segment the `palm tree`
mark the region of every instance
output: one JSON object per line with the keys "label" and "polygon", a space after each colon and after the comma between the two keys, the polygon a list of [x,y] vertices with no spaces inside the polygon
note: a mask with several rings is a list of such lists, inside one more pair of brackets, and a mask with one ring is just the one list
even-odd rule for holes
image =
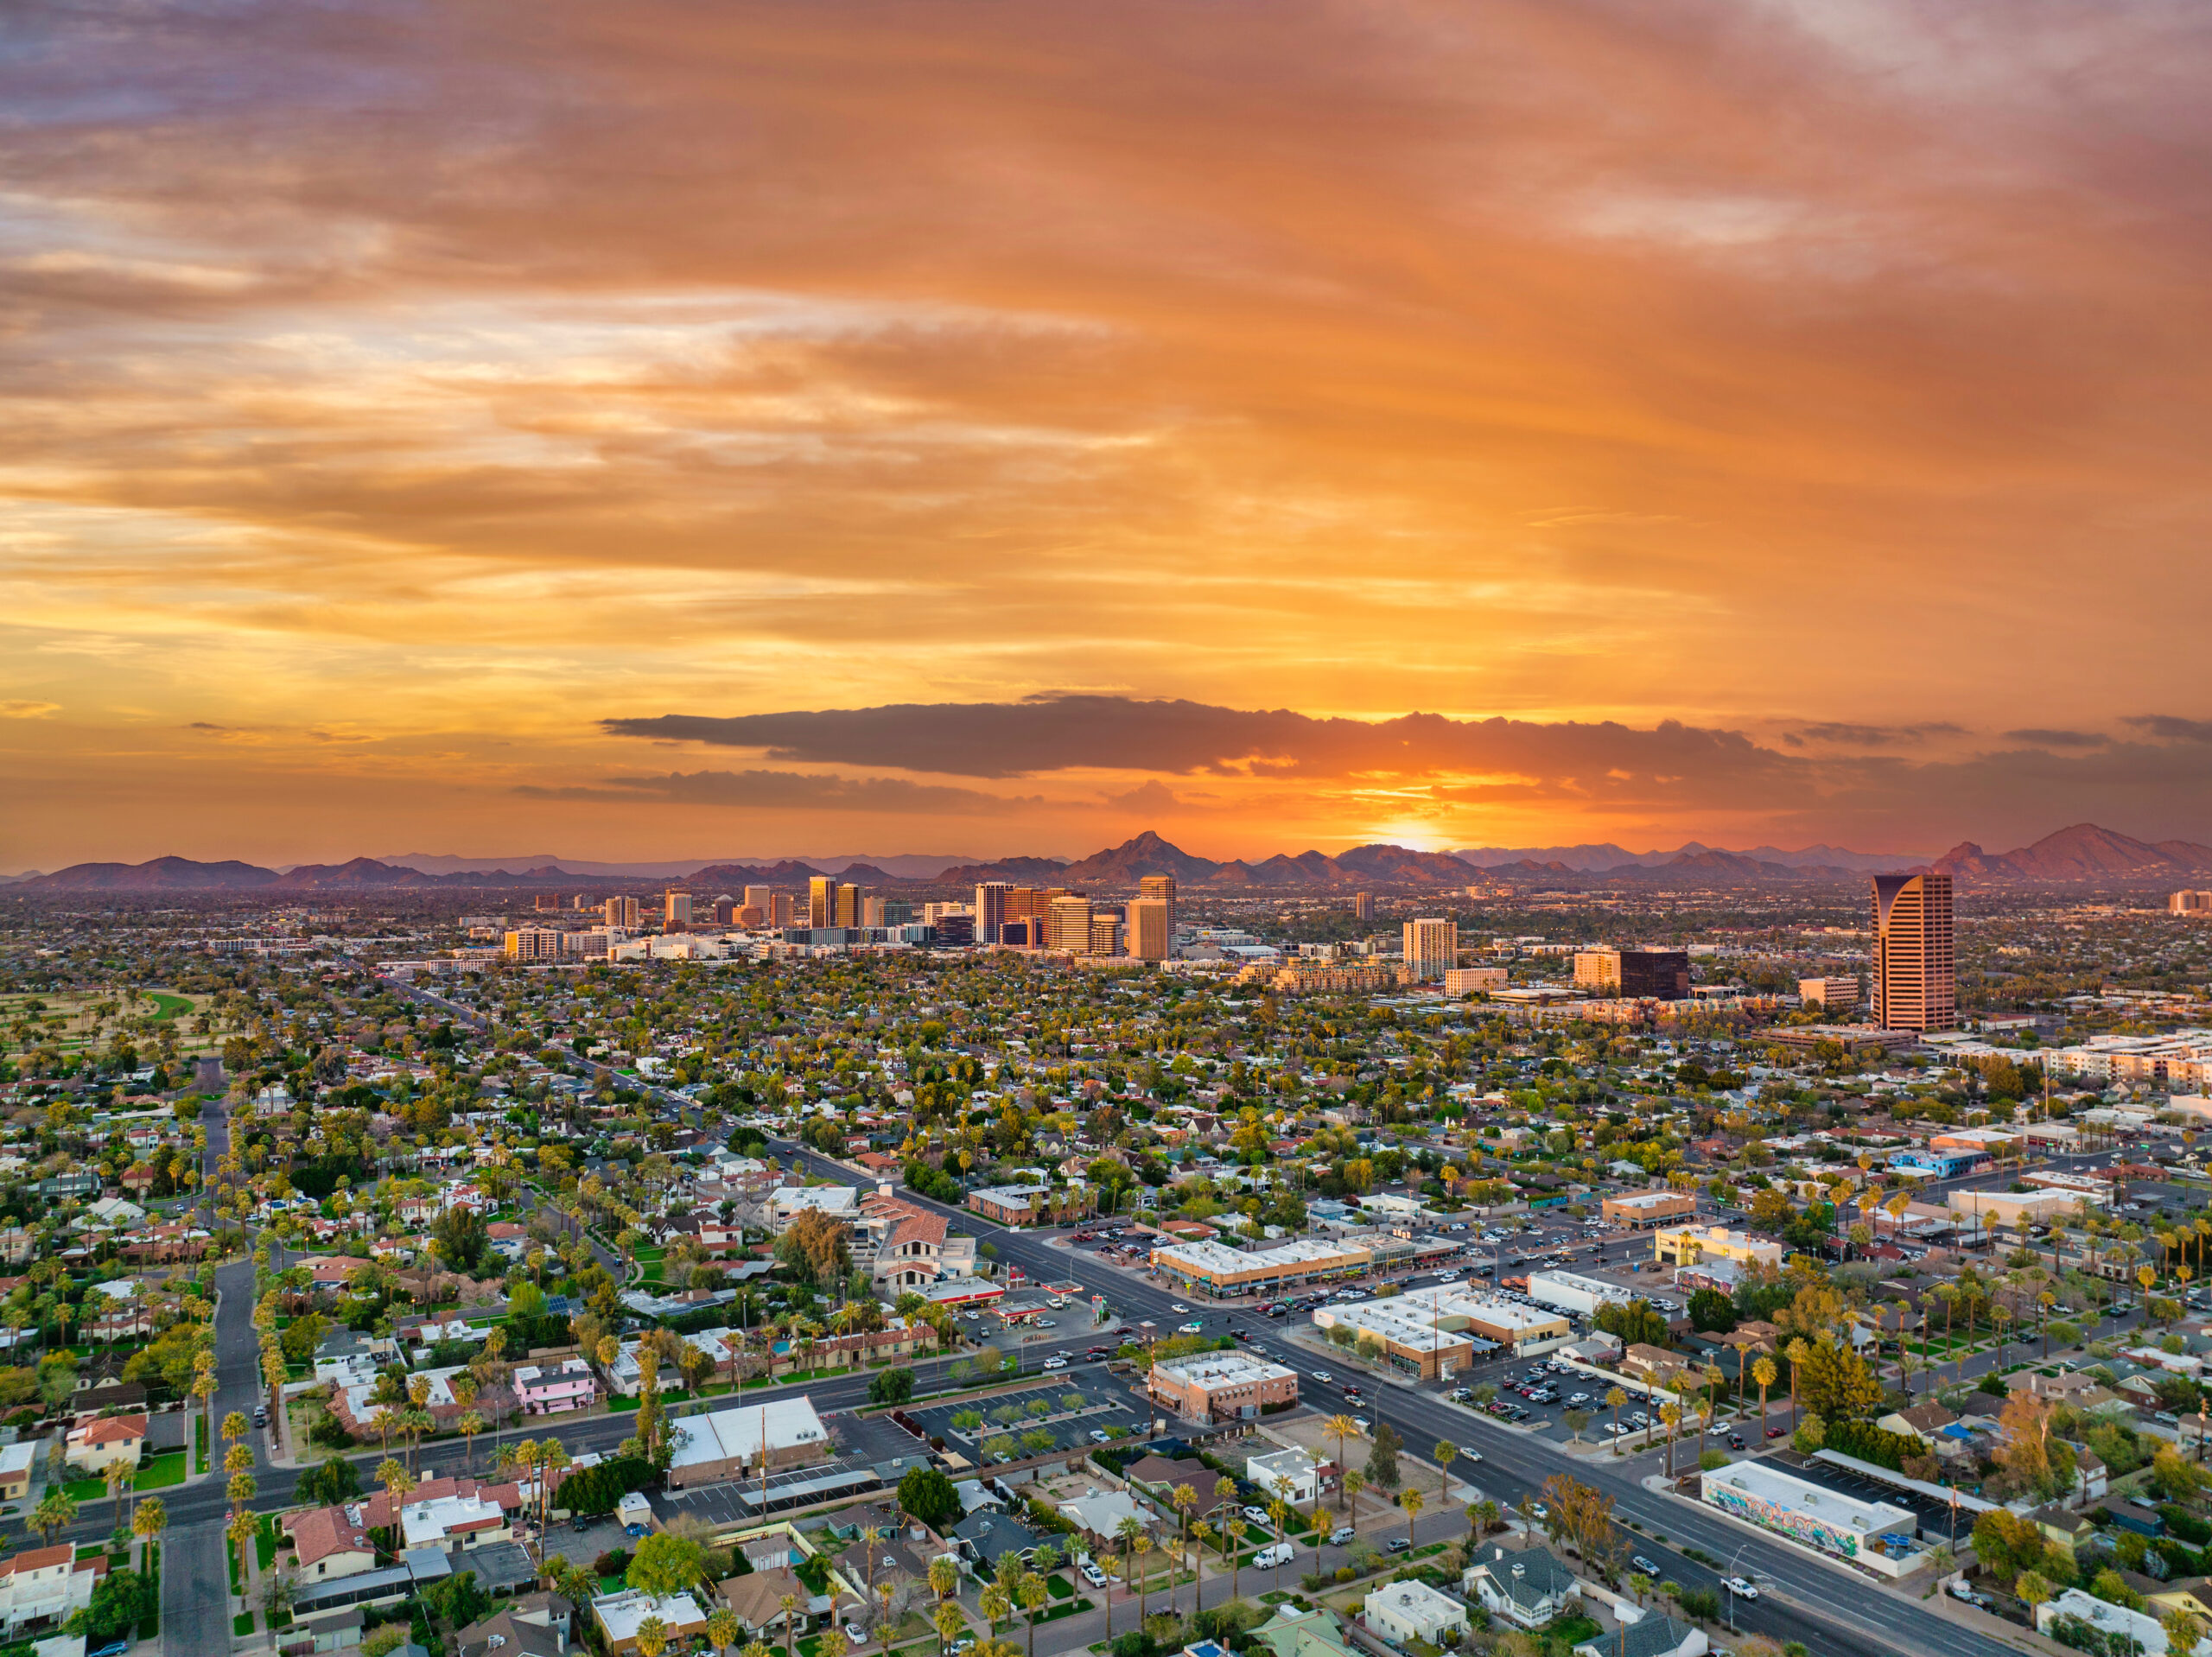
{"label": "palm tree", "polygon": [[1148,1532],[1141,1530],[1129,1544],[1136,1562],[1138,1595],[1140,1605],[1140,1628],[1143,1624],[1148,1587],[1148,1571],[1144,1563],[1145,1557],[1154,1548],[1154,1540]]}
{"label": "palm tree", "polygon": [[1356,1469],[1348,1469],[1342,1475],[1342,1488],[1351,1504],[1350,1514],[1352,1524],[1357,1525],[1357,1497],[1366,1486],[1365,1474]]}
{"label": "palm tree", "polygon": [[150,1565],[152,1544],[163,1533],[168,1521],[165,1505],[161,1497],[149,1495],[134,1504],[130,1523],[131,1531],[142,1542],[141,1568]]}
{"label": "palm tree", "polygon": [[[966,1619],[957,1600],[941,1599],[935,1608],[931,1619],[939,1636],[942,1649],[948,1652],[966,1628]],[[753,1657],[749,1649],[744,1657]],[[760,1657],[770,1657],[764,1650]],[[1110,1603],[1108,1616],[1110,1622]]]}
{"label": "palm tree", "polygon": [[1682,1409],[1677,1402],[1670,1401],[1662,1405],[1658,1413],[1668,1432],[1666,1475],[1670,1482],[1673,1478],[1674,1450],[1676,1440],[1676,1430],[1682,1418]]}
{"label": "palm tree", "polygon": [[1765,1428],[1769,1390],[1778,1374],[1777,1367],[1771,1356],[1763,1354],[1752,1365],[1752,1376],[1761,1388],[1761,1406],[1758,1417],[1763,1437]]}
{"label": "palm tree", "polygon": [[794,1594],[785,1594],[779,1597],[779,1605],[781,1613],[785,1646],[785,1657],[792,1657],[792,1645],[794,1624],[799,1601]]}
{"label": "palm tree", "polygon": [[1440,1500],[1448,1498],[1449,1468],[1459,1454],[1458,1447],[1449,1442],[1439,1439],[1433,1447],[1432,1457],[1438,1463],[1442,1476],[1440,1486]]}
{"label": "palm tree", "polygon": [[[1194,1488],[1186,1483],[1175,1486],[1169,1499],[1178,1514],[1180,1533],[1178,1552],[1179,1562],[1187,1562],[1189,1552],[1189,1534],[1191,1514],[1198,1499]],[[1175,1611],[1179,1597],[1178,1581],[1171,1572],[1171,1613]]]}
{"label": "palm tree", "polygon": [[1414,1546],[1416,1521],[1426,1501],[1419,1489],[1409,1486],[1398,1496],[1399,1502],[1408,1514],[1408,1540],[1409,1552]]}
{"label": "palm tree", "polygon": [[1232,1570],[1232,1603],[1241,1597],[1238,1583],[1243,1543],[1249,1527],[1241,1517],[1233,1517],[1227,1521],[1224,1529],[1230,1539],[1230,1555]]}
{"label": "palm tree", "polygon": [[708,1616],[705,1630],[706,1636],[715,1653],[723,1654],[737,1643],[742,1630],[734,1613],[726,1606],[720,1606]]}
{"label": "palm tree", "polygon": [[639,1624],[634,1634],[635,1644],[642,1657],[660,1657],[668,1646],[670,1631],[666,1624],[656,1616],[648,1615]]}
{"label": "palm tree", "polygon": [[[1340,1470],[1348,1470],[1349,1465],[1345,1453],[1345,1444],[1350,1438],[1358,1434],[1357,1424],[1347,1414],[1340,1413],[1329,1417],[1323,1424],[1324,1431],[1338,1438],[1338,1464]],[[1340,1471],[1340,1512],[1344,1510],[1342,1475]]]}
{"label": "palm tree", "polygon": [[[1619,1435],[1619,1413],[1621,1408],[1628,1400],[1624,1390],[1615,1385],[1608,1390],[1604,1400],[1611,1413],[1614,1431],[1611,1436],[1618,1442]],[[1618,1454],[1617,1443],[1615,1453]]]}
{"label": "palm tree", "polygon": [[123,1493],[131,1485],[135,1470],[119,1461],[111,1461],[103,1470],[103,1478],[108,1493],[114,1503],[113,1531],[119,1535],[124,1531],[122,1508]]}
{"label": "palm tree", "polygon": [[1051,1597],[1046,1578],[1048,1572],[1059,1563],[1057,1550],[1047,1545],[1037,1550],[1034,1559],[1039,1569],[1025,1571],[1016,1589],[1016,1598],[1026,1614],[1028,1657],[1034,1657],[1034,1631],[1039,1612],[1049,1603]]}
{"label": "palm tree", "polygon": [[47,1546],[52,1546],[54,1535],[74,1523],[78,1515],[78,1504],[60,1488],[52,1488],[35,1508],[27,1522],[29,1527],[40,1533]]}
{"label": "palm tree", "polygon": [[1194,1616],[1203,1609],[1203,1554],[1205,1548],[1215,1540],[1215,1532],[1207,1521],[1201,1520],[1193,1524],[1192,1533],[1192,1540],[1197,1544],[1198,1556],[1194,1567]]}

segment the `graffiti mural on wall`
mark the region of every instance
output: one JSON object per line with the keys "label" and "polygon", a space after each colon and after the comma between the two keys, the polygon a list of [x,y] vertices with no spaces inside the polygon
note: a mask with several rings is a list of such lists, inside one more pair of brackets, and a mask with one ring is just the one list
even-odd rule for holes
{"label": "graffiti mural on wall", "polygon": [[1860,1551],[1860,1540],[1855,1533],[1838,1527],[1818,1518],[1724,1485],[1714,1485],[1708,1490],[1708,1500],[1714,1505],[1747,1521],[1776,1531],[1803,1544],[1856,1559]]}

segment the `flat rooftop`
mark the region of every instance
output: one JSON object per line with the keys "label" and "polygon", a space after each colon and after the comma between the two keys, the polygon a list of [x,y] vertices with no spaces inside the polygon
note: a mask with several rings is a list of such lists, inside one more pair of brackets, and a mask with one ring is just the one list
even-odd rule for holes
{"label": "flat rooftop", "polygon": [[1365,1262],[1371,1255],[1365,1248],[1320,1242],[1312,1239],[1291,1239],[1259,1250],[1239,1250],[1215,1241],[1181,1241],[1157,1246],[1153,1251],[1153,1256],[1190,1270],[1215,1275]]}
{"label": "flat rooftop", "polygon": [[1218,1352],[1194,1355],[1154,1365],[1156,1372],[1173,1377],[1182,1384],[1200,1386],[1208,1389],[1294,1376],[1295,1372],[1282,1365],[1237,1352]]}
{"label": "flat rooftop", "polygon": [[1921,1524],[1916,1513],[1886,1501],[1863,1498],[1783,1472],[1770,1466],[1746,1459],[1703,1475],[1704,1489],[1731,1489],[1773,1505],[1862,1535],[1891,1532],[1916,1535]]}

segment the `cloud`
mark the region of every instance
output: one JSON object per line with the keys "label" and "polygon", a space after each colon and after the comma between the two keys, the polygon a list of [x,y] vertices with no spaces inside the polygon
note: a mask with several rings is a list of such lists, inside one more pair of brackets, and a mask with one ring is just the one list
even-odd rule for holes
{"label": "cloud", "polygon": [[25,720],[47,718],[60,711],[61,704],[49,702],[26,700],[0,700],[0,718]]}
{"label": "cloud", "polygon": [[2107,746],[2112,739],[2101,733],[2069,730],[2031,727],[2007,731],[2004,734],[2009,739],[2045,747],[2079,749]]}
{"label": "cloud", "polygon": [[1925,721],[1900,727],[1824,721],[1808,724],[1788,736],[1798,739],[1791,746],[1801,746],[1805,741],[1853,747],[1885,747],[1923,743],[1931,736],[1964,735],[1964,727],[1948,721]]}
{"label": "cloud", "polygon": [[1179,798],[1172,789],[1155,778],[1129,790],[1105,795],[1102,803],[1108,809],[1138,816],[1178,813],[1188,809],[1190,803]]}
{"label": "cloud", "polygon": [[2164,740],[2202,743],[2212,742],[2212,721],[2198,721],[2169,715],[2126,716],[2122,722],[2143,730],[2152,736]]}
{"label": "cloud", "polygon": [[998,816],[1039,803],[1034,797],[1007,797],[961,788],[919,784],[899,778],[861,778],[760,770],[741,771],[709,771],[660,776],[613,776],[590,786],[517,785],[512,792],[527,798],[634,805],[656,801],[674,804],[784,811],[870,812],[933,816]]}
{"label": "cloud", "polygon": [[1613,722],[1543,724],[1499,718],[1469,721],[1418,713],[1378,721],[1315,717],[1287,710],[1241,710],[1193,702],[1091,695],[1039,695],[1017,703],[924,704],[725,717],[680,714],[605,721],[609,734],[762,750],[772,759],[800,763],[843,763],[995,779],[1081,769],[1272,779],[1442,773],[1478,778],[1515,778],[1544,781],[1565,797],[1656,796],[1693,789],[1732,793],[1788,788],[1791,778],[1810,776],[1803,763],[1758,747],[1740,733],[1701,729],[1668,721],[1645,731]]}

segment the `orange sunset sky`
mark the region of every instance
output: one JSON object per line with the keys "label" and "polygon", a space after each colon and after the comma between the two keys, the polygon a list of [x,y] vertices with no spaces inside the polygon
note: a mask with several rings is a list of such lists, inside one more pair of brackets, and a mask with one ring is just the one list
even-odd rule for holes
{"label": "orange sunset sky", "polygon": [[172,854],[276,862],[416,851],[643,859],[849,852],[1084,853],[1148,826],[1214,857],[1351,845],[1783,844],[1928,852],[1964,837],[2008,847],[2085,817],[2136,835],[2212,840],[2212,15],[2200,3],[1837,1],[796,4],[724,0],[228,0],[97,9],[23,0],[0,62],[0,870]]}

